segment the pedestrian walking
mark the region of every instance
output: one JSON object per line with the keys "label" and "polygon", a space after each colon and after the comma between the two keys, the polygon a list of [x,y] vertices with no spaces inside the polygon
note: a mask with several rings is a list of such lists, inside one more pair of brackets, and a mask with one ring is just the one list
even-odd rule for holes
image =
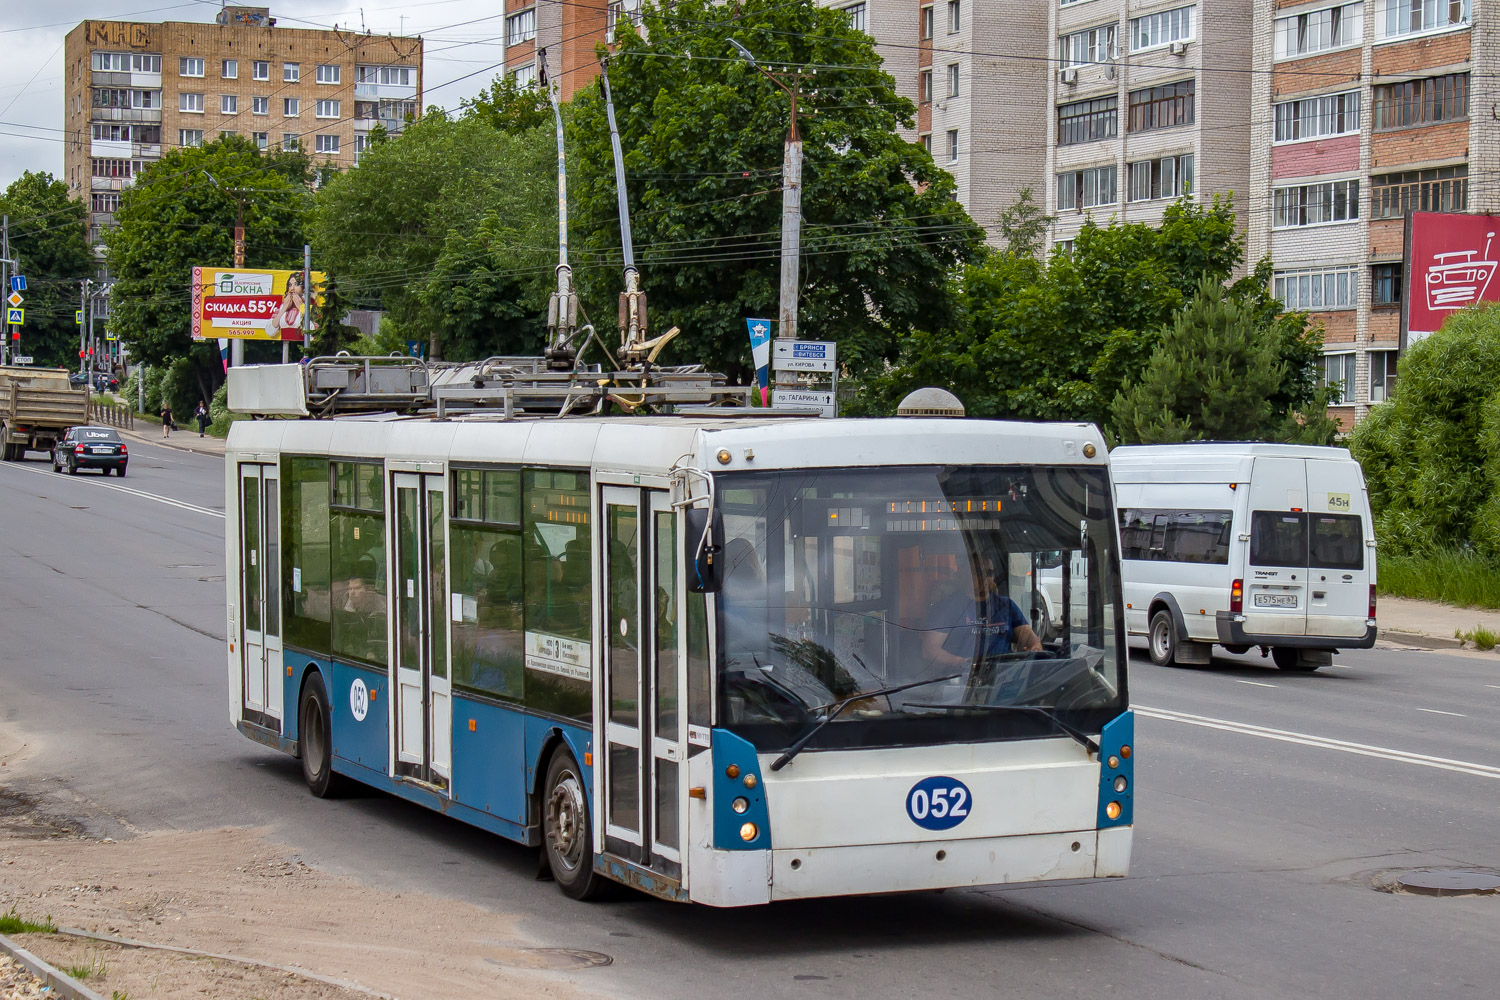
{"label": "pedestrian walking", "polygon": [[175,428],[172,411],[169,403],[163,402],[161,413],[163,435],[163,439],[169,436],[171,431]]}
{"label": "pedestrian walking", "polygon": [[200,438],[205,436],[206,429],[210,422],[209,412],[206,403],[200,400],[194,415],[199,427]]}

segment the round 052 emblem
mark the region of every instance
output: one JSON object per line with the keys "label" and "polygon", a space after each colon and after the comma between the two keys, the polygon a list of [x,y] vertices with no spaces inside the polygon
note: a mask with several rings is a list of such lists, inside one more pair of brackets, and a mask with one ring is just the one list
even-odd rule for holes
{"label": "round 052 emblem", "polygon": [[351,684],[350,693],[350,702],[351,712],[356,722],[362,722],[366,718],[369,706],[368,692],[364,681],[360,678],[355,678]]}
{"label": "round 052 emblem", "polygon": [[964,783],[954,778],[943,776],[933,776],[922,779],[911,787],[906,799],[906,809],[913,822],[926,829],[939,831],[954,828],[970,815],[973,803],[971,792]]}

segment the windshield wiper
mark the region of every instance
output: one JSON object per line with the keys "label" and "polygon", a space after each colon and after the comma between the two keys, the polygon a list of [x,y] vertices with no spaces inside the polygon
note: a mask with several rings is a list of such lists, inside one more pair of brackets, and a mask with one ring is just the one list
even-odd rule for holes
{"label": "windshield wiper", "polygon": [[922,686],[958,679],[965,674],[959,673],[946,676],[921,680],[866,692],[857,693],[823,708],[828,709],[828,714],[810,730],[786,749],[770,766],[770,771],[778,771],[795,758],[821,729],[832,721],[849,705],[865,699],[887,695]]}
{"label": "windshield wiper", "polygon": [[908,707],[915,708],[994,711],[1013,712],[1038,715],[1046,719],[1059,731],[1075,740],[1096,756],[1100,754],[1100,746],[1096,741],[1085,733],[1060,720],[1050,709],[1039,706],[1014,705],[956,704],[934,704],[908,703]]}

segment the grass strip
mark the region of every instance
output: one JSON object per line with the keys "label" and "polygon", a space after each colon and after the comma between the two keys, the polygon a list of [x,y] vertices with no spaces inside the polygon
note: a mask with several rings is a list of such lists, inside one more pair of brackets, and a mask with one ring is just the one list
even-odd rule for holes
{"label": "grass strip", "polygon": [[1474,553],[1452,549],[1419,554],[1393,554],[1382,552],[1378,560],[1378,588],[1381,594],[1434,601],[1459,606],[1500,609],[1500,562],[1488,560]]}

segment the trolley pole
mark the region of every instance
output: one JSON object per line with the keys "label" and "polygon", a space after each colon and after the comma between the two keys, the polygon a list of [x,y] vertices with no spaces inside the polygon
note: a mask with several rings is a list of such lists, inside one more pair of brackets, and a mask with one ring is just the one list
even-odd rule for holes
{"label": "trolley pole", "polygon": [[538,49],[539,83],[546,90],[554,111],[557,149],[558,219],[559,229],[559,255],[556,269],[557,289],[550,297],[548,311],[548,342],[544,353],[549,369],[565,371],[574,368],[577,354],[574,343],[577,331],[578,297],[572,286],[572,271],[568,258],[568,229],[566,173],[564,134],[559,101],[559,89],[548,73],[545,49]]}

